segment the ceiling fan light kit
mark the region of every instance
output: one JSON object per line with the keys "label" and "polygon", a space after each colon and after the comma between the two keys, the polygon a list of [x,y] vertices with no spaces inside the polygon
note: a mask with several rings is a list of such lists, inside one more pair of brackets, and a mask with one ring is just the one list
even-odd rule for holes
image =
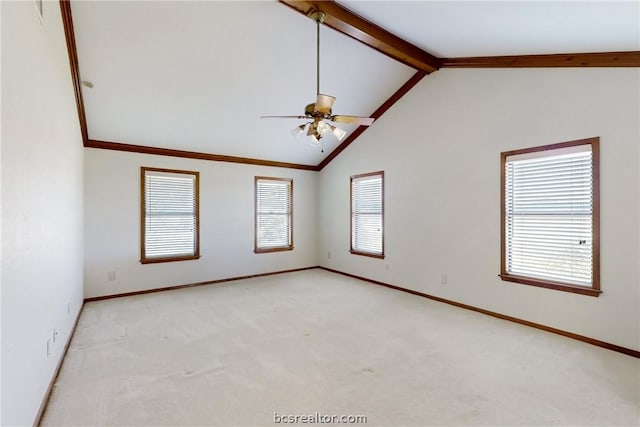
{"label": "ceiling fan light kit", "polygon": [[307,119],[312,121],[297,126],[291,131],[295,136],[299,138],[306,133],[310,144],[316,146],[320,144],[320,140],[326,135],[331,133],[339,142],[346,136],[347,132],[327,122],[340,123],[357,124],[361,126],[368,126],[372,124],[375,119],[355,116],[337,115],[332,115],[332,106],[336,99],[335,97],[320,93],[320,24],[324,22],[325,17],[325,13],[318,11],[313,11],[308,15],[316,24],[316,33],[317,37],[316,50],[316,102],[306,105],[304,115],[294,116],[262,116],[262,118],[288,118]]}

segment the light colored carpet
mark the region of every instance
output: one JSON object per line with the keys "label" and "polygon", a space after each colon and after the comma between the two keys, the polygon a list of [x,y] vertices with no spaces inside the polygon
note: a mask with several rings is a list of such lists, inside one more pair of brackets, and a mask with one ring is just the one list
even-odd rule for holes
{"label": "light colored carpet", "polygon": [[640,360],[537,330],[316,269],[306,271],[90,303],[86,304],[41,425],[128,425],[132,426],[167,425],[275,426],[274,415],[365,415],[369,426],[493,425],[640,425]]}

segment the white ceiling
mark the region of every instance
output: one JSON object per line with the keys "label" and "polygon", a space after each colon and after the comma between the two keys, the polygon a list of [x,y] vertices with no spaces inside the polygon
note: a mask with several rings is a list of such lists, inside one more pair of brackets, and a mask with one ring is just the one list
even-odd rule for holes
{"label": "white ceiling", "polygon": [[[287,6],[273,1],[153,1],[131,2],[107,1],[73,1],[72,8],[81,80],[93,82],[93,89],[82,87],[90,139],[310,165],[316,165],[339,144],[333,137],[325,137],[325,153],[292,136],[290,130],[304,121],[293,119],[259,119],[261,115],[302,115],[305,105],[315,100],[315,23]],[[441,57],[640,50],[640,2],[544,1],[339,1],[345,7],[431,53]],[[321,30],[321,92],[336,96],[333,113],[368,116],[413,75],[416,71],[324,26]],[[351,132],[354,127],[340,126]]]}
{"label": "white ceiling", "polygon": [[[316,101],[316,27],[312,20],[281,4],[274,2],[109,2],[73,2],[72,8],[81,79],[93,82],[93,89],[82,87],[90,139],[252,158],[316,165],[339,143],[331,136],[323,138],[325,152],[295,138],[290,131],[304,121],[295,119],[259,119],[261,115],[303,115],[305,105]],[[321,92],[337,97],[333,110],[334,114],[368,116],[416,72],[412,69],[389,58],[344,35],[323,26],[321,30]],[[354,125],[339,125],[345,130],[354,130]]]}

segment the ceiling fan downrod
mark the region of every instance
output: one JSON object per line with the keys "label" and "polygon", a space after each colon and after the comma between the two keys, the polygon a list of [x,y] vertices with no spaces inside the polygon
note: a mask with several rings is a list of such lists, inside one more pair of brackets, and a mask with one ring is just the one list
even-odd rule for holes
{"label": "ceiling fan downrod", "polygon": [[309,14],[310,18],[316,22],[316,36],[317,34],[316,53],[317,72],[316,74],[317,78],[316,81],[317,85],[316,95],[320,95],[320,24],[324,22],[326,16],[324,12],[318,11],[314,11]]}

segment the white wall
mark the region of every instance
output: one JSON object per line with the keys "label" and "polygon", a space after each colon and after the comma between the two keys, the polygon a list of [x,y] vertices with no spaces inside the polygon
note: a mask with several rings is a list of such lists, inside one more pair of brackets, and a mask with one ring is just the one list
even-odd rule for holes
{"label": "white wall", "polygon": [[[511,70],[445,69],[428,76],[320,173],[320,255],[322,265],[576,333],[634,349],[640,349],[640,247],[640,194],[640,69],[615,69],[517,69]],[[598,298],[504,282],[497,277],[500,266],[500,152],[595,136],[601,136],[601,286],[604,293]],[[349,255],[349,175],[377,170],[385,170],[385,260]],[[440,277],[448,274],[448,285],[440,285]]]}
{"label": "white wall", "polygon": [[[59,7],[58,2],[44,2],[45,24],[41,25],[32,1],[3,2],[2,7],[2,107],[1,186],[2,268],[1,277],[2,335],[2,425],[29,425],[33,423],[82,303],[83,223],[83,165],[82,146]],[[59,331],[48,358],[45,343],[52,337],[54,327]]]}
{"label": "white wall", "polygon": [[[91,297],[214,280],[261,273],[317,266],[317,173],[313,172],[289,169],[197,160],[92,149],[85,149],[85,297]],[[200,171],[200,246],[201,258],[197,260],[151,264],[140,264],[140,166]],[[294,232],[294,251],[254,254],[254,179],[255,175],[293,178]],[[108,281],[108,271],[116,272],[116,281]]]}

